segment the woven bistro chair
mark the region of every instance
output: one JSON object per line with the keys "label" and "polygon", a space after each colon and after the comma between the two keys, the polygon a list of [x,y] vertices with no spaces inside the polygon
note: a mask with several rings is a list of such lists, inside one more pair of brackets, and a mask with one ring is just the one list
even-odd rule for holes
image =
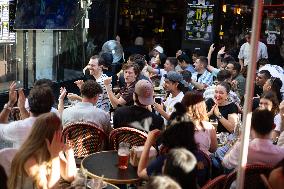
{"label": "woven bistro chair", "polygon": [[[261,178],[261,174],[265,175],[267,178],[274,167],[269,165],[251,164],[246,166],[245,171],[244,189],[249,189],[253,188],[262,189],[266,189],[266,187]],[[236,182],[237,172],[236,170],[234,171],[228,175],[224,186],[224,189],[229,189],[234,181],[235,182]]]}
{"label": "woven bistro chair", "polygon": [[126,142],[130,144],[130,147],[135,146],[143,146],[147,138],[147,134],[144,132],[134,128],[128,127],[120,127],[122,128],[118,128],[111,131],[109,137],[109,147],[113,150],[117,150],[120,142]]}
{"label": "woven bistro chair", "polygon": [[78,158],[82,158],[90,154],[103,150],[106,144],[107,140],[107,136],[105,132],[99,127],[96,124],[88,122],[73,122],[66,124],[63,131],[64,142],[74,149],[74,155]]}
{"label": "woven bistro chair", "polygon": [[196,169],[197,170],[196,174],[198,183],[200,187],[204,186],[207,182],[211,180],[212,164],[210,157],[205,153],[201,150],[198,150],[195,155],[197,160],[197,164]]}
{"label": "woven bistro chair", "polygon": [[212,180],[211,180],[204,185],[201,189],[223,189],[223,187],[227,177],[226,175],[221,175],[217,177]]}

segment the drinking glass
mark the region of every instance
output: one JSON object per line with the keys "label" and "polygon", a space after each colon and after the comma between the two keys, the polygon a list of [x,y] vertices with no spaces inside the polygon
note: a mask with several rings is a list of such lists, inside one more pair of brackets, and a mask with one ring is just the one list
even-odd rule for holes
{"label": "drinking glass", "polygon": [[210,123],[215,127],[215,130],[217,130],[218,123],[218,119],[210,119]]}
{"label": "drinking glass", "polygon": [[128,165],[128,161],[130,152],[129,146],[130,147],[129,143],[123,142],[122,141],[119,145],[118,152],[118,165],[119,169],[127,169]]}

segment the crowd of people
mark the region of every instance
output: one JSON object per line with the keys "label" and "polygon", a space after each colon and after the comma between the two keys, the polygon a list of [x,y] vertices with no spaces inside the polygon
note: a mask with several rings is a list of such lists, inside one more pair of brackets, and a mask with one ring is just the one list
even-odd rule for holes
{"label": "crowd of people", "polygon": [[[84,70],[85,76],[83,80],[75,81],[74,86],[80,89],[80,95],[69,93],[62,85],[56,108],[52,85],[52,81],[45,79],[37,80],[26,98],[22,89],[16,89],[16,82],[11,83],[9,90],[9,100],[3,108],[0,114],[0,140],[12,142],[12,146],[6,146],[16,150],[10,157],[10,164],[1,164],[7,177],[8,182],[4,183],[9,189],[22,188],[59,188],[60,178],[72,183],[77,174],[73,148],[63,142],[62,131],[68,123],[79,121],[92,122],[102,129],[108,135],[114,129],[127,126],[140,130],[148,134],[138,166],[137,173],[140,178],[148,181],[144,187],[149,189],[160,188],[199,188],[218,175],[231,172],[237,167],[240,154],[240,145],[241,125],[244,99],[247,98],[245,89],[247,65],[251,64],[250,59],[250,32],[246,36],[247,41],[240,49],[238,57],[232,55],[222,47],[217,54],[217,62],[212,62],[212,55],[216,49],[213,43],[210,47],[208,53],[194,52],[190,54],[183,50],[178,50],[175,57],[167,57],[161,45],[156,45],[149,54],[141,50],[144,41],[139,36],[139,52],[134,50],[117,73],[111,68],[113,60],[111,53],[102,53],[92,56]],[[263,164],[277,167],[267,179],[273,189],[277,188],[278,183],[283,183],[284,135],[284,84],[284,71],[282,67],[270,64],[267,59],[268,57],[266,45],[260,42],[257,57],[257,72],[255,83],[254,96],[251,100],[253,107],[251,122],[251,137],[248,150],[248,164]],[[13,121],[8,120],[11,110],[15,105],[19,108],[21,120]],[[155,160],[149,163],[149,153],[152,146],[156,147],[159,152]],[[77,102],[70,107],[66,107],[66,98]],[[0,152],[0,159],[5,152],[4,148]],[[209,167],[212,163],[212,173]]]}

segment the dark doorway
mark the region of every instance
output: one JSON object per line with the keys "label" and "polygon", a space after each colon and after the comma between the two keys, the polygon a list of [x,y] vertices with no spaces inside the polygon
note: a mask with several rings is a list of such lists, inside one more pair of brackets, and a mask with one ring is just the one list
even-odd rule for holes
{"label": "dark doorway", "polygon": [[120,0],[119,3],[118,29],[118,34],[121,38],[121,42],[124,47],[131,45],[134,41],[137,36],[142,36],[144,39],[144,45],[147,50],[151,50],[154,44],[157,43],[162,45],[166,54],[169,56],[174,56],[177,49],[181,48],[182,33],[184,25],[184,14],[186,2],[183,0]]}

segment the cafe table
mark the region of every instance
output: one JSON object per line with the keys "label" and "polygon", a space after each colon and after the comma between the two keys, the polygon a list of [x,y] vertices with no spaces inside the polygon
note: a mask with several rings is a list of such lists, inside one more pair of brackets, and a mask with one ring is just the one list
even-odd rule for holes
{"label": "cafe table", "polygon": [[86,157],[82,160],[81,165],[82,171],[92,178],[101,178],[105,181],[112,184],[131,184],[139,182],[139,178],[137,174],[137,169],[134,167],[128,162],[128,168],[124,170],[118,168],[118,156],[117,151],[101,151],[103,152],[98,152],[90,155]]}

